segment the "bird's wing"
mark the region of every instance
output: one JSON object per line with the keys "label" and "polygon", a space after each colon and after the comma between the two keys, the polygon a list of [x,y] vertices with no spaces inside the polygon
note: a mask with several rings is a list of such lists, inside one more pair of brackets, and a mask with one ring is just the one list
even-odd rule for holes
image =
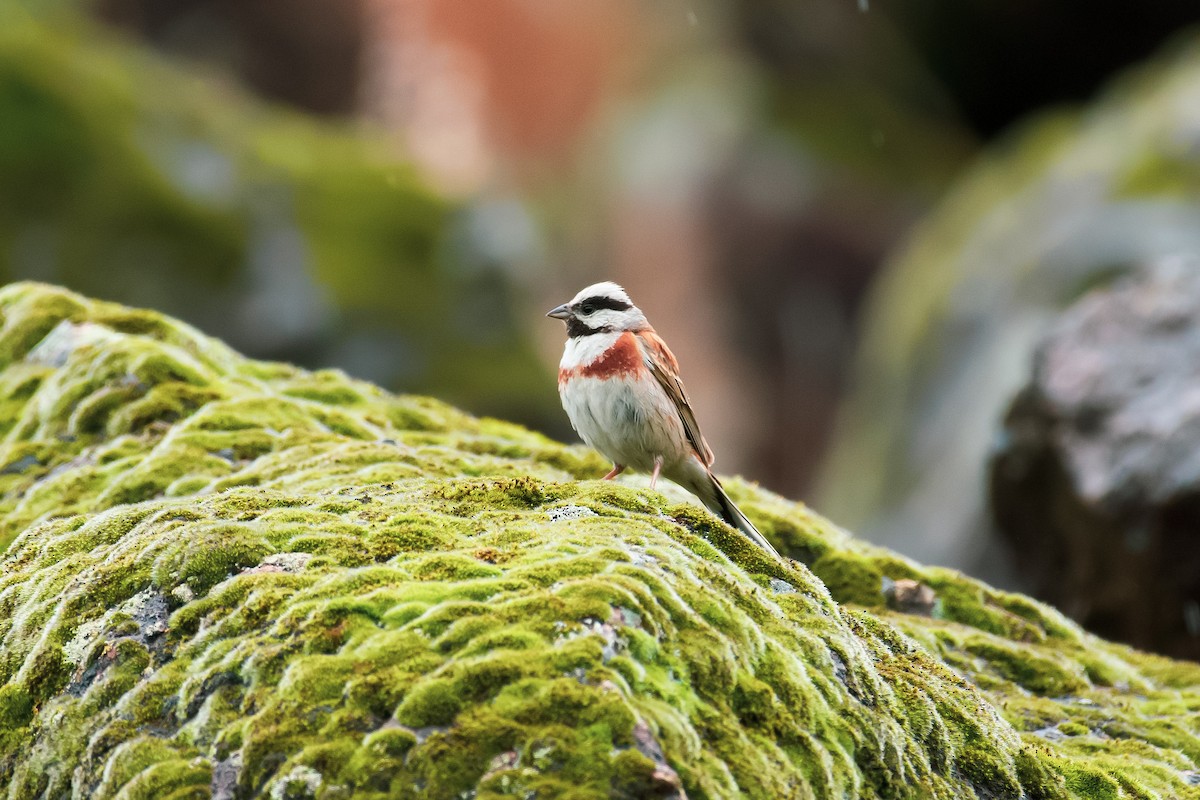
{"label": "bird's wing", "polygon": [[642,348],[646,365],[673,404],[683,425],[686,435],[697,455],[706,466],[711,466],[714,460],[714,456],[701,432],[682,381],[679,377],[677,360],[659,336],[651,329],[636,334]]}

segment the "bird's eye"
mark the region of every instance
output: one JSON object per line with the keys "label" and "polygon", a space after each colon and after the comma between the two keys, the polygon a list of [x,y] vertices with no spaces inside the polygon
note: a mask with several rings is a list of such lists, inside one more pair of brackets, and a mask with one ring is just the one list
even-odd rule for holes
{"label": "bird's eye", "polygon": [[585,315],[590,315],[595,312],[596,308],[594,304],[590,303],[583,303],[580,308],[581,313]]}

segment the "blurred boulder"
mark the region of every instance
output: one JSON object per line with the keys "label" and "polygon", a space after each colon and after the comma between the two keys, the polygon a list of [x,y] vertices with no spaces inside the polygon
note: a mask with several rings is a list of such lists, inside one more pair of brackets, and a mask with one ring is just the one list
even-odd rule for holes
{"label": "blurred boulder", "polygon": [[989,150],[885,268],[870,300],[853,392],[842,414],[815,504],[875,540],[925,561],[960,567],[1007,585],[1021,585],[1002,546],[990,532],[985,508],[984,471],[989,449],[1007,403],[1025,381],[1031,350],[1057,314],[1087,292],[1141,265],[1176,253],[1200,250],[1200,43],[1195,35],[1118,82],[1086,110],[1044,115]]}
{"label": "blurred boulder", "polygon": [[1142,647],[1196,660],[1200,653],[1200,370],[1200,258],[1173,259],[1108,290],[1091,293],[1067,310],[1037,350],[1030,379],[1012,403],[990,469],[991,500],[996,522],[1037,595],[1061,608],[1095,632]]}

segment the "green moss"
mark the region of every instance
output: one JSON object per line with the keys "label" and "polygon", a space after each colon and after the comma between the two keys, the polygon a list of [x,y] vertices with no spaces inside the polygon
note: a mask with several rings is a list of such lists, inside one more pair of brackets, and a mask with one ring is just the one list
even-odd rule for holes
{"label": "green moss", "polygon": [[449,724],[462,708],[458,687],[454,681],[443,679],[429,679],[414,686],[405,696],[395,713],[396,718],[403,724],[416,728]]}
{"label": "green moss", "polygon": [[362,744],[363,749],[367,755],[374,757],[402,757],[418,743],[415,735],[410,731],[402,729],[383,729],[372,733],[364,737]]}
{"label": "green moss", "polygon": [[656,764],[648,757],[633,749],[627,749],[618,753],[614,759],[613,767],[614,775],[611,788],[616,796],[639,797],[653,796],[657,789],[655,778]]}
{"label": "green moss", "polygon": [[194,594],[203,595],[213,586],[241,569],[257,565],[272,549],[262,536],[248,527],[230,524],[188,526],[178,532],[173,541],[165,543],[161,553],[154,559],[152,575],[156,584],[168,592],[181,584],[187,584]]}
{"label": "green moss", "polygon": [[30,721],[33,714],[34,705],[28,689],[23,685],[10,683],[0,687],[0,730],[9,730],[25,727]]}
{"label": "green moss", "polygon": [[1122,792],[1119,784],[1109,776],[1095,770],[1083,768],[1066,770],[1066,782],[1067,788],[1075,792],[1077,796],[1089,798],[1089,800],[1117,800],[1122,797]]}
{"label": "green moss", "polygon": [[882,605],[884,598],[882,592],[883,576],[879,569],[868,560],[852,553],[836,552],[819,557],[812,565],[813,572],[821,579],[835,599],[840,602],[872,607]]}
{"label": "green moss", "polygon": [[62,321],[76,319],[83,311],[83,306],[76,297],[64,290],[48,290],[35,297],[27,297],[24,302],[19,301],[3,318],[3,326],[0,330],[0,367],[6,367],[13,362],[22,359]]}
{"label": "green moss", "polygon": [[[190,759],[177,758],[172,760],[156,763],[147,767],[123,785],[115,796],[125,800],[195,800],[209,796],[212,779],[211,769],[208,764]],[[106,796],[98,793],[100,797]]]}
{"label": "green moss", "polygon": [[473,558],[452,554],[426,557],[412,563],[410,570],[414,577],[424,580],[446,581],[498,576],[503,574],[501,569]]}
{"label": "green moss", "polygon": [[1063,696],[1073,694],[1087,688],[1089,684],[1078,665],[1042,655],[1030,649],[993,639],[987,640],[977,638],[969,641],[966,646],[969,652],[986,660],[989,665],[1003,677],[1036,694],[1046,696]]}
{"label": "green moss", "polygon": [[[137,792],[137,796],[145,796],[146,783],[158,783],[161,789],[162,784],[154,780],[153,768],[160,765],[177,763],[178,752],[167,743],[154,737],[138,737],[122,744],[114,749],[108,762],[108,768],[95,794],[98,797],[115,797],[119,791],[127,788],[136,781],[143,784],[142,791]],[[160,779],[168,776],[158,773]]]}

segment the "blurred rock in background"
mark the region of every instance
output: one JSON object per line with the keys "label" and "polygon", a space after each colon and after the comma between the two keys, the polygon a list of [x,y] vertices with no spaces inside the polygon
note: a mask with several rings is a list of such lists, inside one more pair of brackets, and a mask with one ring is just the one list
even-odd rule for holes
{"label": "blurred rock in background", "polygon": [[1090,292],[1064,312],[1037,349],[1031,377],[1011,405],[990,468],[991,501],[1000,530],[1015,556],[1021,573],[1037,593],[1103,636],[1192,660],[1200,658],[1200,372],[1200,254],[1166,259],[1114,288]]}
{"label": "blurred rock in background", "polygon": [[1200,248],[1200,41],[1194,36],[1182,39],[1155,61],[1122,77],[1088,108],[1042,116],[994,147],[953,190],[884,269],[868,310],[856,380],[818,496],[820,508],[867,536],[926,561],[959,565],[992,581],[1020,583],[1006,567],[1008,552],[988,531],[983,469],[1006,405],[1026,379],[1034,345],[1060,312],[1090,289],[1145,263]]}

